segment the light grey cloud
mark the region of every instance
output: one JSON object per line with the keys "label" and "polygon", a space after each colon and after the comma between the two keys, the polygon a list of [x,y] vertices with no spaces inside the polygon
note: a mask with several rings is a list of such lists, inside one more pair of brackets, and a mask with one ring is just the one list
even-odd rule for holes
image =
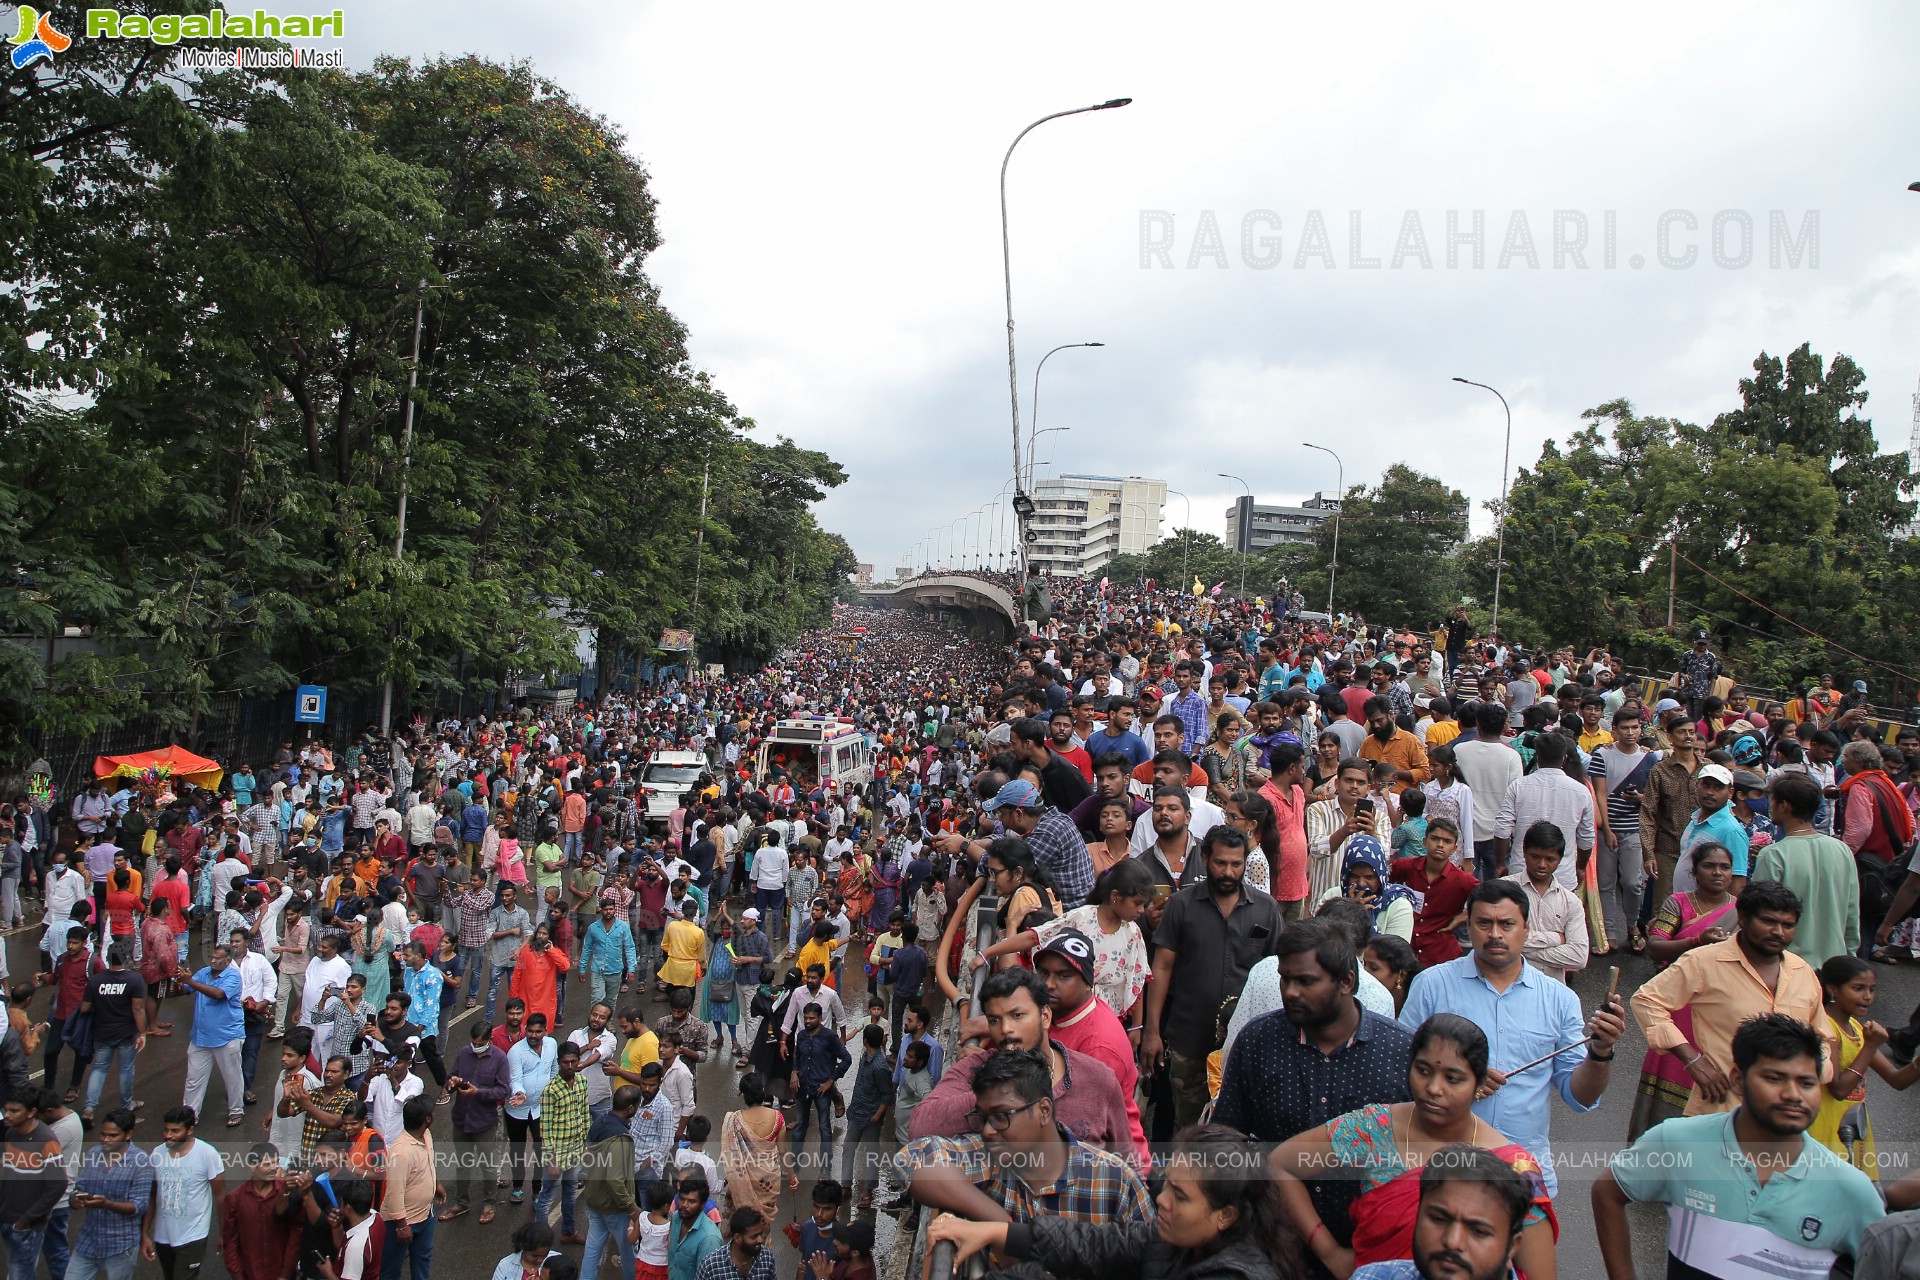
{"label": "light grey cloud", "polygon": [[[1621,395],[1645,411],[1704,420],[1730,405],[1753,356],[1810,342],[1865,366],[1882,447],[1905,444],[1920,352],[1920,203],[1909,54],[1920,34],[1920,12],[1901,5],[1807,12],[1720,4],[1613,6],[1602,16],[1518,6],[1352,13],[1227,3],[1188,10],[1129,3],[916,10],[881,4],[684,6],[553,3],[426,3],[347,6],[350,53],[522,57],[622,128],[651,172],[666,244],[651,265],[703,365],[761,427],[835,454],[854,478],[823,505],[822,519],[884,568],[907,543],[993,499],[1011,465],[996,177],[1005,145],[1029,120],[1051,111],[1131,94],[1133,106],[1050,123],[1022,143],[1009,178],[1023,402],[1037,358],[1059,342],[1104,340],[1104,351],[1063,353],[1048,366],[1041,410],[1057,469],[1158,475],[1191,495],[1195,526],[1218,533],[1237,487],[1214,472],[1246,474],[1263,498],[1295,499],[1333,484],[1330,460],[1298,447],[1307,438],[1340,449],[1352,483],[1403,460],[1463,488],[1478,505],[1498,495],[1503,420],[1494,398],[1448,381],[1456,373],[1501,387],[1513,404],[1516,465],[1576,427],[1580,410]],[[1713,217],[1723,210],[1751,220],[1755,255],[1744,268],[1713,263]],[[1818,266],[1767,263],[1774,210],[1794,234],[1817,218]],[[1281,263],[1262,270],[1243,257],[1242,220],[1254,210],[1277,214]],[[1446,267],[1447,212],[1468,226],[1483,213],[1482,267]],[[1141,266],[1142,211],[1172,214],[1171,267]],[[1416,211],[1434,267],[1390,263],[1409,211]],[[1655,233],[1664,212],[1686,211],[1669,247],[1698,250],[1691,268],[1660,266]],[[1585,217],[1587,269],[1553,263],[1557,210],[1563,239]],[[1517,210],[1541,265],[1497,265]],[[1299,252],[1317,210],[1331,259]],[[1226,265],[1193,235],[1210,209]],[[1738,249],[1739,216],[1724,221],[1726,249]],[[1615,265],[1602,257],[1611,210]]]}

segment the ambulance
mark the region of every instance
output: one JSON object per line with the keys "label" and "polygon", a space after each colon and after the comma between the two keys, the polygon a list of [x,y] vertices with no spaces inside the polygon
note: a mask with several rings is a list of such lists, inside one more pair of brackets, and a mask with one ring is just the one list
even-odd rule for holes
{"label": "ambulance", "polygon": [[754,783],[763,789],[770,786],[777,770],[783,773],[799,795],[804,796],[823,783],[829,794],[847,795],[850,791],[867,786],[873,779],[873,759],[864,734],[851,722],[831,717],[807,717],[778,720],[771,734],[760,745],[755,755]]}

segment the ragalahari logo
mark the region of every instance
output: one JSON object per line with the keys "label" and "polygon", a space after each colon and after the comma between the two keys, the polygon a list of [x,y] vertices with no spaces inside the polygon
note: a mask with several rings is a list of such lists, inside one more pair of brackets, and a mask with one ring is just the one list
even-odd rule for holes
{"label": "ragalahari logo", "polygon": [[16,47],[11,52],[11,65],[17,69],[25,68],[40,59],[51,59],[55,54],[65,52],[72,43],[71,38],[55,29],[49,18],[31,7],[21,6],[18,11],[18,31],[8,42]]}

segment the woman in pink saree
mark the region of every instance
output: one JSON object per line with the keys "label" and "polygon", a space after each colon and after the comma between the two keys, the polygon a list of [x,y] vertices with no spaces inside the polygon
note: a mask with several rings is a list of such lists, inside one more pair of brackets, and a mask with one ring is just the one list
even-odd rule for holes
{"label": "woman in pink saree", "polygon": [[[1672,894],[1655,913],[1647,931],[1648,954],[1663,968],[1691,949],[1729,938],[1735,921],[1735,900],[1731,893],[1732,861],[1730,852],[1719,842],[1700,842],[1689,851],[1696,885],[1692,892]],[[1674,1054],[1650,1049],[1643,1061],[1638,1089],[1630,1116],[1628,1142],[1632,1142],[1655,1124],[1683,1114],[1694,1084]],[[1674,1024],[1690,1038],[1692,1033],[1690,1009],[1675,1010]]]}

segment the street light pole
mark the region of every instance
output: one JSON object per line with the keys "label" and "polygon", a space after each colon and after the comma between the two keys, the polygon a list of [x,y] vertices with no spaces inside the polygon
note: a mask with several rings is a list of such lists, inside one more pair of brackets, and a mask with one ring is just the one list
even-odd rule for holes
{"label": "street light pole", "polygon": [[1497,632],[1504,558],[1504,535],[1507,515],[1508,473],[1511,439],[1511,410],[1504,396],[1496,389],[1486,384],[1455,376],[1453,381],[1491,391],[1501,401],[1506,418],[1505,439],[1503,445],[1503,454],[1495,568],[1496,573],[1490,627],[1490,632]]}
{"label": "street light pole", "polygon": [[1186,514],[1186,524],[1181,534],[1183,552],[1181,590],[1186,591],[1189,574],[1190,543],[1191,527],[1191,502],[1188,495],[1169,487],[1166,492],[1182,498]]}
{"label": "street light pole", "polygon": [[1336,510],[1330,567],[1328,605],[1327,610],[1330,629],[1334,616],[1334,600],[1340,527],[1344,506],[1345,491],[1344,484],[1344,465],[1338,454],[1326,447],[1304,442],[1303,447],[1326,453],[1335,458],[1337,466],[1338,503]]}
{"label": "street light pole", "polygon": [[[1014,138],[1005,155],[1000,173],[1000,200],[1003,248],[1003,279],[1005,298],[1010,400],[1011,406],[1013,475],[1017,483],[1021,476],[1021,443],[1015,334],[1011,292],[1010,242],[1006,180],[1009,165],[1014,151],[1027,134],[1044,123],[1066,116],[1123,107],[1131,102],[1131,98],[1116,98],[1099,104],[1052,113],[1029,124]],[[1029,571],[1025,544],[1023,536],[1020,540],[1021,592],[1021,616],[1025,617],[1025,596]],[[1017,492],[1024,492],[1016,483]]]}
{"label": "street light pole", "polygon": [[[406,397],[403,413],[403,442],[395,551],[396,568],[403,559],[408,508],[408,488],[416,390],[424,312],[424,303],[428,282],[423,277],[418,284],[418,296]],[[390,673],[384,681],[380,724],[382,738],[387,737],[390,731],[394,686],[393,678]]]}
{"label": "street light pole", "polygon": [[1244,598],[1246,566],[1251,544],[1252,501],[1253,497],[1250,485],[1241,477],[1227,473],[1215,473],[1219,477],[1234,480],[1242,484],[1249,503],[1246,520],[1242,522],[1243,526],[1239,531],[1240,537],[1242,566],[1239,587],[1239,595]]}
{"label": "street light pole", "polygon": [[1034,481],[1034,445],[1036,440],[1040,375],[1046,362],[1054,354],[1065,349],[1104,347],[1104,342],[1088,342],[1064,344],[1051,349],[1043,356],[1036,367],[1033,392],[1030,402],[1026,474],[1024,488],[1031,493]]}

